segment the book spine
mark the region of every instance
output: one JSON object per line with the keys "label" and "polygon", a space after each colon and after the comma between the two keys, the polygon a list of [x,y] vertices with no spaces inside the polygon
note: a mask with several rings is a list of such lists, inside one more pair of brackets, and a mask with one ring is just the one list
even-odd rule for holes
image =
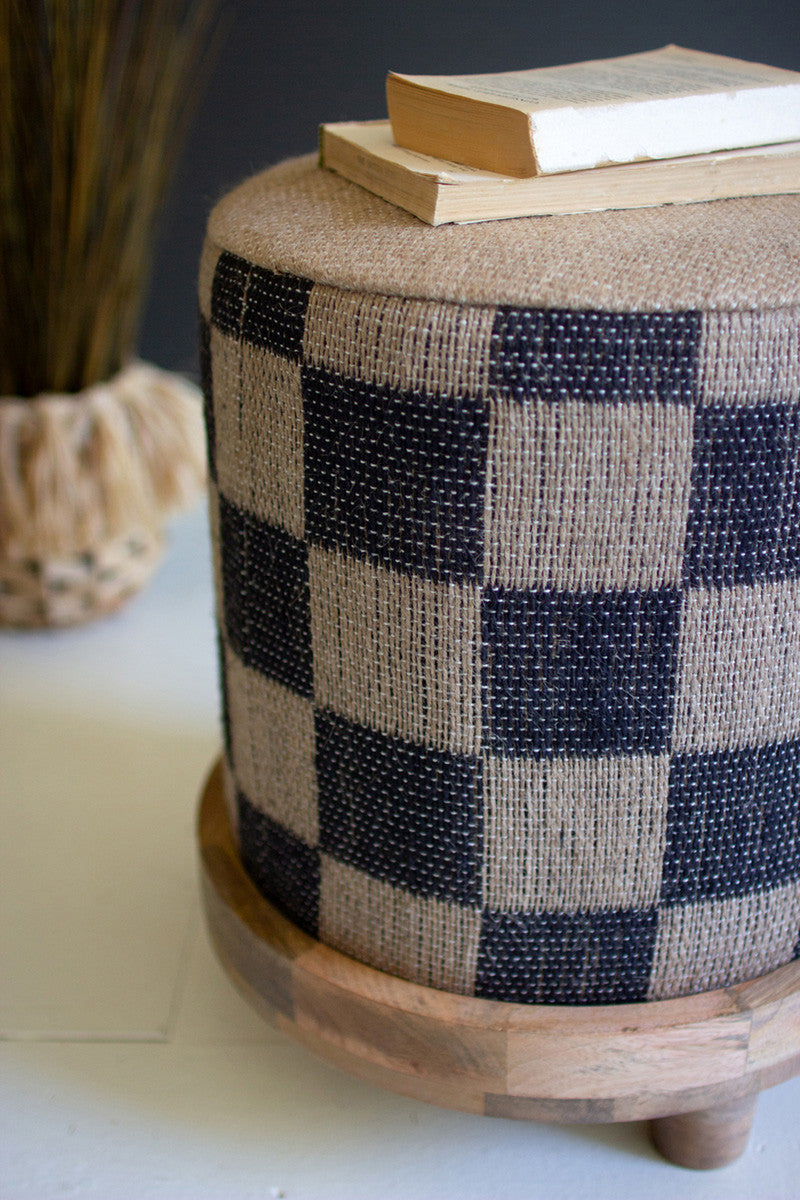
{"label": "book spine", "polygon": [[365,188],[381,198],[402,208],[429,224],[436,224],[437,192],[435,180],[413,176],[410,183],[408,175],[401,167],[355,146],[323,126],[321,165],[340,173],[349,180]]}
{"label": "book spine", "polygon": [[539,173],[528,114],[509,106],[477,98],[456,97],[424,88],[406,81],[394,80],[390,76],[386,84],[387,105],[395,143],[407,149],[508,176],[529,177]]}

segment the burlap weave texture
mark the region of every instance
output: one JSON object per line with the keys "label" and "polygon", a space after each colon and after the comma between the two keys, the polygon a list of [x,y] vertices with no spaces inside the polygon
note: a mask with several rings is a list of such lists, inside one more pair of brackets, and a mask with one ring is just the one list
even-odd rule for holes
{"label": "burlap weave texture", "polygon": [[[599,273],[623,213],[572,221],[595,259],[574,253],[562,228],[538,275],[495,283],[515,238],[542,247],[547,241],[537,220],[445,231],[435,272],[420,256],[434,231],[302,161],[260,177],[223,202],[211,221],[200,286],[229,792],[244,861],[258,886],[303,928],[343,951],[404,978],[462,993],[523,1002],[612,1003],[681,995],[758,975],[800,954],[800,269],[785,254],[797,198],[704,205],[642,219],[638,244],[653,238],[653,262],[617,275],[614,304]],[[675,229],[706,256],[692,296],[687,268],[662,249]],[[351,245],[393,246],[394,261],[361,262]],[[731,260],[729,231],[738,211],[744,249]],[[288,194],[295,209],[294,226],[275,224]],[[339,221],[325,244],[319,235],[334,210]]]}

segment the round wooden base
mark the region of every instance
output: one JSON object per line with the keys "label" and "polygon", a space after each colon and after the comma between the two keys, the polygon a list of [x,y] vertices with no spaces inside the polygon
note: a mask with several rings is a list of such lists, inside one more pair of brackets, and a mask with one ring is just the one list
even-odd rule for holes
{"label": "round wooden base", "polygon": [[304,934],[260,895],[241,865],[226,809],[219,764],[209,778],[200,805],[199,832],[206,917],[216,950],[231,979],[264,1017],[325,1059],[370,1082],[405,1095],[455,1109],[506,1117],[587,1123],[651,1119],[654,1144],[672,1163],[695,1168],[718,1167],[737,1157],[745,1148],[758,1091],[800,1073],[800,960],[757,980],[685,998],[627,1005],[577,1007],[510,1004],[450,994],[401,980],[352,960]]}

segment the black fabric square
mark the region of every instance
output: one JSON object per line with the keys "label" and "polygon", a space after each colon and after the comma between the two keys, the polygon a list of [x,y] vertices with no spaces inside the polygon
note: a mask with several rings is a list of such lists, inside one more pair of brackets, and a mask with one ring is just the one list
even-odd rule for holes
{"label": "black fabric square", "polygon": [[355,724],[328,712],[316,713],[316,755],[319,798],[320,849],[361,871],[420,895],[472,905],[479,901],[481,797],[481,762],[416,745]]}
{"label": "black fabric square", "polygon": [[519,309],[505,305],[497,310],[493,332],[489,379],[494,394],[524,400],[533,397],[552,401],[570,399],[610,403],[657,400],[690,403],[695,395],[701,318],[697,312],[659,313],[617,313],[589,311]]}
{"label": "black fabric square", "polygon": [[306,530],[310,539],[328,548],[339,548],[403,570],[422,573],[432,578],[477,579],[482,569],[484,491],[488,437],[488,411],[484,401],[473,398],[439,398],[417,392],[400,393],[372,384],[346,379],[320,369],[303,368]]}
{"label": "black fabric square", "polygon": [[220,710],[223,738],[223,745],[229,765],[233,770],[233,745],[231,727],[227,661],[226,648],[222,634],[218,627],[217,636],[218,665],[220,685]]}
{"label": "black fabric square", "polygon": [[212,322],[223,332],[252,345],[268,349],[275,353],[294,360],[299,358],[303,339],[305,315],[312,286],[311,281],[286,273],[277,273],[254,265],[228,252],[223,252],[218,259],[212,284],[211,311]]}
{"label": "black fabric square", "polygon": [[666,840],[662,879],[662,901],[667,904],[682,904],[704,899],[738,897],[800,879],[800,742],[792,741],[763,747],[676,756],[670,768]]}
{"label": "black fabric square", "polygon": [[657,932],[657,914],[654,908],[642,910],[608,910],[574,913],[507,913],[483,912],[476,977],[476,996],[519,1003],[551,1003],[575,1005],[628,1003],[646,1000]]}
{"label": "black fabric square", "polygon": [[312,688],[309,581],[306,546],[281,529],[271,526],[232,504],[220,496],[220,535],[225,629],[230,643],[245,665],[255,668],[304,696],[311,696]]}
{"label": "black fabric square", "polygon": [[211,333],[210,324],[201,316],[199,322],[199,358],[201,387],[203,395],[203,406],[206,434],[208,469],[210,479],[216,483],[217,479],[216,464],[216,439],[213,392],[213,381],[210,344]]}
{"label": "black fabric square", "polygon": [[239,834],[242,862],[258,890],[292,921],[313,937],[317,937],[320,888],[320,866],[319,853],[255,807],[242,792],[237,795]]}
{"label": "black fabric square", "polygon": [[536,756],[659,753],[665,749],[671,726],[680,598],[673,589],[645,592],[567,593],[530,592],[494,587],[485,591],[482,606],[485,727],[491,749],[502,756]]}
{"label": "black fabric square", "polygon": [[691,499],[684,559],[684,578],[689,585],[729,585],[797,576],[800,572],[800,405],[767,404],[749,407],[712,406],[698,409],[695,419]]}
{"label": "black fabric square", "polygon": [[212,282],[211,299],[211,321],[219,330],[236,338],[240,337],[245,294],[248,280],[252,265],[245,260],[225,251],[219,255]]}
{"label": "black fabric square", "polygon": [[301,352],[306,310],[312,285],[309,281],[290,274],[279,274],[260,267],[252,267],[246,293],[241,332],[242,339],[252,345],[262,347],[287,358],[297,360]]}

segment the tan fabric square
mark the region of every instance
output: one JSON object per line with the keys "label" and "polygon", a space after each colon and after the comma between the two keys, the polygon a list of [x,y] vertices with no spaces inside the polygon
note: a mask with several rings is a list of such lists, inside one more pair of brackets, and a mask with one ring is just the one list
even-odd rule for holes
{"label": "tan fabric square", "polygon": [[354,721],[398,737],[455,752],[477,753],[480,746],[480,591],[477,586],[436,583],[417,576],[399,573],[312,546],[309,550],[309,570],[315,701]]}
{"label": "tan fabric square", "polygon": [[744,979],[757,978],[792,960],[800,928],[800,883],[795,882],[772,890],[724,900],[713,900],[661,910],[648,1000],[652,1000],[710,990]]}
{"label": "tan fabric square", "polygon": [[323,854],[321,860],[319,935],[323,942],[361,961],[397,976],[427,986],[462,994],[472,994],[474,990],[481,914],[435,899],[419,897],[362,873]]}
{"label": "tan fabric square", "polygon": [[227,499],[273,525],[280,526],[301,540],[304,532],[303,407],[299,365],[266,350],[240,343],[212,327],[211,342],[217,473],[220,490]]}
{"label": "tan fabric square", "polygon": [[199,270],[198,293],[199,311],[206,320],[210,320],[211,314],[211,299],[214,276],[218,260],[221,253],[220,247],[208,238],[204,241]]}
{"label": "tan fabric square", "polygon": [[744,404],[800,400],[800,309],[794,307],[761,312],[733,312],[704,314],[701,346],[700,393],[703,403]]}
{"label": "tan fabric square", "polygon": [[686,591],[682,601],[678,687],[672,749],[677,752],[764,744],[800,735],[800,581],[793,580],[719,589]]}
{"label": "tan fabric square", "polygon": [[491,335],[496,311],[494,307],[470,308],[437,302],[345,291],[318,284],[312,290],[306,315],[303,351],[306,361],[343,375],[383,385],[400,391],[416,390],[434,394],[484,396],[487,391]]}
{"label": "tan fabric square", "polygon": [[226,647],[226,674],[234,772],[237,784],[253,805],[312,847],[318,843],[318,805],[315,766],[315,737],[313,708],[311,704],[276,682],[243,665],[234,651]]}
{"label": "tan fabric square", "polygon": [[487,758],[485,771],[484,846],[484,904],[500,911],[566,912],[607,908],[634,908],[653,904],[659,896],[665,839],[669,761],[667,756],[540,760]]}
{"label": "tan fabric square", "polygon": [[222,582],[220,519],[220,511],[219,494],[215,483],[209,477],[207,485],[210,539],[211,543],[211,559],[216,611],[220,623],[224,612]]}
{"label": "tan fabric square", "polygon": [[504,400],[492,401],[486,496],[486,569],[489,582],[519,588],[550,586],[561,590],[631,588],[654,588],[676,584],[680,578],[689,499],[692,458],[692,414],[686,406],[658,403],[609,405],[571,401],[556,404],[539,401],[526,405]]}

